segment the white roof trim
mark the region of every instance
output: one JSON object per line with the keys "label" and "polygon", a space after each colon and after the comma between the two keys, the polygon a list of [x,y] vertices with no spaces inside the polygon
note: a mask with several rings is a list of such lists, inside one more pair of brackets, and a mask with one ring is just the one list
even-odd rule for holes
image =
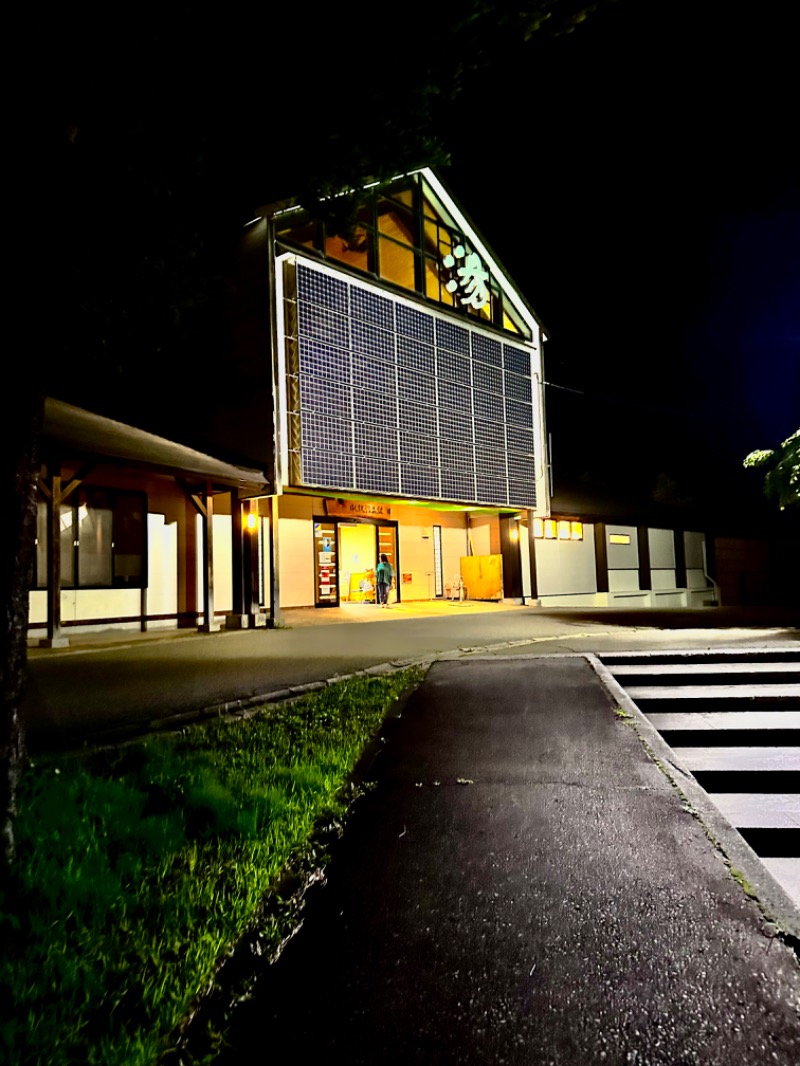
{"label": "white roof trim", "polygon": [[458,206],[453,200],[451,195],[430,168],[423,168],[417,172],[422,175],[453,216],[462,232],[469,235],[471,241],[485,264],[489,266],[493,275],[501,286],[505,295],[509,297],[517,311],[529,325],[535,340],[540,324],[511,280],[495,259]]}

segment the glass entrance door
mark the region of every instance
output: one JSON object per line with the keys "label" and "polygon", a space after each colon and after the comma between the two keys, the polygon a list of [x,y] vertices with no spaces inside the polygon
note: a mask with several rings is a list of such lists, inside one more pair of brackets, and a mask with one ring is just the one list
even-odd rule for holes
{"label": "glass entrance door", "polygon": [[[381,554],[385,554],[395,573],[395,587],[389,602],[399,602],[400,576],[398,572],[397,549],[397,524],[355,519],[351,521],[340,520],[336,523],[337,533],[335,564],[338,581],[338,602],[365,603],[373,604],[377,602],[375,573]],[[317,550],[317,558],[323,558],[322,554]]]}
{"label": "glass entrance door", "polygon": [[401,577],[398,572],[397,555],[397,523],[378,525],[377,530],[377,554],[376,563],[380,558],[380,554],[386,554],[388,561],[392,566],[395,577],[395,589],[389,596],[389,602],[400,602]]}
{"label": "glass entrance door", "polygon": [[377,564],[376,545],[376,526],[370,522],[353,521],[339,521],[339,578],[341,602],[375,603],[376,599],[375,568]]}

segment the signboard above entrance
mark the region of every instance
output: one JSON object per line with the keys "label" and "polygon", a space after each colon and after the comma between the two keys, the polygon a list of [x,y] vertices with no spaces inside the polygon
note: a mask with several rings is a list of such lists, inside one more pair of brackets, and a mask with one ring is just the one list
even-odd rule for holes
{"label": "signboard above entrance", "polygon": [[391,504],[357,500],[325,499],[325,515],[332,516],[359,518],[390,519],[392,512]]}

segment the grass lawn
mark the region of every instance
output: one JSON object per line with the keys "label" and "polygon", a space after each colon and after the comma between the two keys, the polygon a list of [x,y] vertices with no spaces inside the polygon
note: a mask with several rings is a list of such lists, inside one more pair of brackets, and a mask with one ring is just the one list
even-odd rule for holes
{"label": "grass lawn", "polygon": [[[379,677],[357,676],[290,703],[271,705],[251,717],[194,725],[177,734],[159,735],[115,750],[38,759],[25,773],[18,824],[20,891],[15,901],[0,897],[0,1062],[54,1066],[77,1063],[104,1066],[153,1066],[169,1050],[174,1032],[212,978],[219,961],[249,927],[287,864],[306,850],[315,827],[344,813],[351,797],[345,786],[364,749],[393,705],[423,674],[417,669]],[[286,921],[276,918],[262,933],[277,946],[287,932]]]}

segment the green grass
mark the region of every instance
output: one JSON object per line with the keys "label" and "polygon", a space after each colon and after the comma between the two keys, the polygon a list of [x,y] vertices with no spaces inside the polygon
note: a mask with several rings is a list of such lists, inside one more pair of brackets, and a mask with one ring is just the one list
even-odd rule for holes
{"label": "green grass", "polygon": [[[17,829],[19,844],[19,895],[16,902],[0,897],[0,1003],[0,1062],[54,1066],[72,1063],[135,1066],[155,1063],[168,1048],[169,1038],[214,975],[218,962],[253,921],[286,865],[306,847],[315,827],[342,814],[349,802],[343,786],[392,705],[422,674],[413,670],[379,678],[358,677],[332,685],[290,704],[274,705],[249,718],[194,726],[177,735],[160,735],[115,751],[39,760],[25,774]],[[274,946],[287,931],[274,922]]]}

